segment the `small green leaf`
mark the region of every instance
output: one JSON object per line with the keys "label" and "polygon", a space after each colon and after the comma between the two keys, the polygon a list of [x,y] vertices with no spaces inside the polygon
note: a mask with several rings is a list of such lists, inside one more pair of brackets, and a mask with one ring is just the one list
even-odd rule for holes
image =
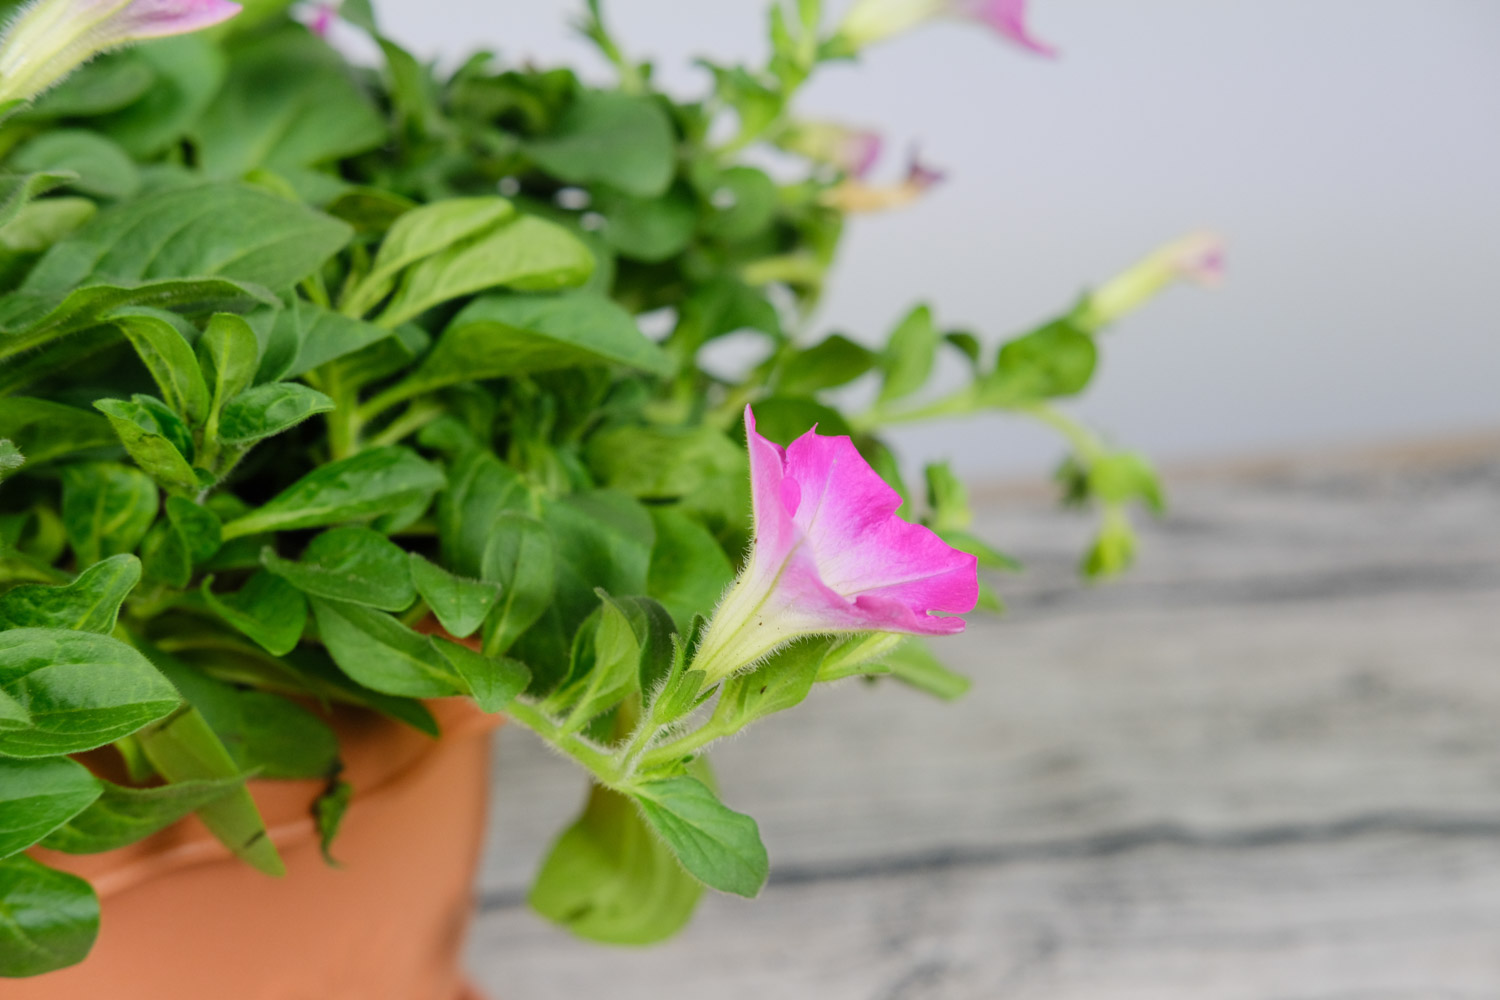
{"label": "small green leaf", "polygon": [[495,228],[459,242],[409,267],[393,297],[376,322],[389,330],[443,302],[500,286],[521,291],[550,291],[582,285],[594,270],[594,259],[587,246],[564,227],[535,216],[520,216]]}
{"label": "small green leaf", "polygon": [[416,499],[433,494],[446,483],[442,472],[406,447],[391,446],[367,450],[315,469],[257,510],[223,526],[225,539],[266,531],[316,527],[347,521],[367,520],[382,514],[402,510]]}
{"label": "small green leaf", "polygon": [[298,561],[280,559],[270,547],[263,551],[262,562],[269,571],[283,578],[307,595],[360,604],[389,611],[400,611],[409,607],[416,599],[407,553],[378,532],[359,526],[346,526],[322,532],[310,542]]}
{"label": "small green leaf", "polygon": [[103,793],[93,803],[45,838],[43,847],[73,854],[93,854],[116,849],[129,845],[166,827],[242,786],[242,778],[224,778],[208,780],[191,780],[147,788],[133,788],[102,781]]}
{"label": "small green leaf", "polygon": [[846,384],[863,375],[875,365],[878,356],[865,347],[841,335],[834,334],[814,346],[795,354],[785,363],[776,386],[778,392],[790,396],[809,396],[824,390]]}
{"label": "small green leaf", "polygon": [[607,91],[586,91],[579,94],[550,134],[527,143],[526,152],[539,166],[555,176],[572,184],[602,184],[635,197],[654,198],[665,192],[675,171],[676,143],[672,124],[663,108],[652,98]]}
{"label": "small green leaf", "polygon": [[77,129],[57,129],[42,133],[24,144],[10,155],[9,166],[24,172],[74,172],[78,177],[68,183],[68,187],[84,194],[111,199],[128,198],[141,187],[140,172],[127,153],[112,141],[92,131]]}
{"label": "small green leaf", "polygon": [[0,596],[0,630],[24,627],[70,629],[107,635],[114,629],[120,605],[139,581],[141,574],[141,562],[132,555],[120,554],[98,562],[81,573],[72,583],[61,586],[26,585],[16,587]]}
{"label": "small green leaf", "polygon": [[569,711],[562,727],[564,732],[577,732],[603,712],[617,704],[640,687],[641,646],[627,616],[614,601],[602,594],[598,618],[587,621],[575,641],[569,678],[547,702],[549,708]]}
{"label": "small green leaf", "polygon": [[[170,782],[241,779],[242,775],[235,761],[198,710],[187,707],[166,722],[141,733],[138,738],[147,757],[155,770]],[[270,837],[254,800],[242,785],[201,806],[197,815],[216,837],[239,858],[263,873],[279,876],[285,873],[284,865]]]}
{"label": "small green leaf", "polygon": [[194,667],[158,651],[155,662],[193,708],[200,712],[240,772],[274,780],[325,778],[337,768],[339,750],[336,736],[326,721],[303,706],[271,692],[240,688],[216,679]]}
{"label": "small green leaf", "polygon": [[755,897],[767,880],[770,865],[754,819],[725,807],[708,787],[693,777],[681,776],[641,783],[630,789],[648,823],[658,832],[687,871],[710,887],[746,897]]}
{"label": "small green leaf", "polygon": [[997,401],[1030,400],[1075,395],[1090,383],[1097,361],[1097,348],[1092,337],[1065,319],[1054,322],[1003,345],[999,353],[995,372],[984,383],[986,395]]}
{"label": "small green leaf", "polygon": [[243,317],[228,313],[218,313],[211,318],[196,347],[199,364],[211,397],[208,424],[216,435],[219,417],[227,403],[252,383],[259,361],[259,347],[254,331]]}
{"label": "small green leaf", "polygon": [[0,939],[0,977],[28,977],[75,965],[89,953],[99,928],[99,902],[87,881],[42,865],[21,854],[0,862]]}
{"label": "small green leaf", "polygon": [[[475,448],[455,461],[448,472],[448,485],[440,497],[437,509],[438,530],[443,564],[466,576],[481,576],[485,552],[495,535],[497,517],[506,512],[525,514],[531,511],[531,494],[526,482],[512,469],[487,449]],[[505,577],[484,575],[483,579],[506,583]]]}
{"label": "small green leaf", "polygon": [[80,565],[91,565],[110,556],[134,550],[149,529],[158,512],[158,488],[149,476],[139,470],[116,464],[99,462],[68,465],[62,470],[63,486],[61,513],[68,539]]}
{"label": "small green leaf", "polygon": [[607,243],[623,257],[650,263],[665,261],[682,252],[690,243],[698,222],[696,207],[689,193],[677,187],[660,198],[648,199],[634,198],[599,189],[593,206],[605,219],[603,235]]}
{"label": "small green leaf", "polygon": [[354,793],[353,786],[342,780],[335,780],[330,786],[314,803],[314,814],[320,838],[320,849],[325,862],[331,866],[339,865],[331,853],[334,842]]}
{"label": "small green leaf", "polygon": [[284,580],[268,572],[261,571],[252,575],[236,594],[216,595],[210,588],[213,578],[205,578],[201,590],[208,604],[224,620],[274,656],[282,656],[292,651],[300,640],[307,621],[307,603],[301,592]]}
{"label": "small green leaf", "polygon": [[725,682],[713,715],[712,724],[730,733],[736,732],[758,719],[796,706],[806,699],[819,675],[819,670],[831,644],[826,640],[804,640],[783,648],[752,671],[734,676]]}
{"label": "small green leaf", "polygon": [[336,407],[334,401],[324,394],[299,383],[275,382],[253,387],[239,394],[224,406],[219,428],[220,439],[227,443],[242,445],[281,433],[316,414],[331,411]]}
{"label": "small green leaf", "polygon": [[879,662],[890,668],[894,677],[914,687],[944,700],[954,700],[965,694],[971,685],[970,680],[944,666],[919,639],[909,639],[881,657]]}
{"label": "small green leaf", "polygon": [[20,469],[25,463],[25,457],[13,442],[7,439],[0,438],[0,482]]}
{"label": "small green leaf", "polygon": [[139,402],[105,398],[94,404],[109,420],[127,451],[140,467],[166,488],[187,494],[196,493],[203,485],[189,460],[172,440],[176,427],[164,426],[158,414]]}
{"label": "small green leaf", "polygon": [[0,755],[31,758],[78,752],[94,748],[135,731],[175,710],[180,700],[176,690],[139,652],[112,637],[62,629],[20,628],[0,632],[0,691],[25,708],[32,720],[28,729],[0,730]]}
{"label": "small green leaf", "polygon": [[452,574],[415,553],[409,555],[410,575],[418,593],[431,609],[446,632],[457,638],[464,638],[477,631],[498,602],[501,591],[500,585],[492,582],[465,579]]}
{"label": "small green leaf", "polygon": [[191,561],[194,565],[206,562],[216,554],[222,542],[222,526],[220,520],[211,510],[185,498],[170,497],[166,500],[165,507],[171,524],[181,537]]}
{"label": "small green leaf", "polygon": [[517,512],[504,512],[494,519],[482,562],[482,578],[502,586],[500,599],[485,624],[482,647],[487,655],[497,656],[507,651],[519,636],[539,619],[553,601],[556,577],[556,545],[546,526],[533,517]]}
{"label": "small green leaf", "polygon": [[47,400],[24,397],[8,397],[0,408],[0,438],[9,439],[34,466],[73,452],[117,445],[117,438],[108,421],[98,414],[88,410]]}
{"label": "small green leaf", "polygon": [[480,232],[490,229],[515,215],[514,206],[507,200],[491,196],[446,199],[409,210],[396,219],[386,234],[369,272],[342,307],[351,315],[364,315],[388,293],[401,270]]}
{"label": "small green leaf", "polygon": [[904,318],[892,333],[879,362],[886,376],[879,395],[880,403],[892,401],[913,393],[924,385],[931,374],[941,336],[933,322],[930,308],[924,305],[915,308]]}
{"label": "small green leaf", "polygon": [[[51,757],[29,760],[0,759],[0,860],[32,846],[90,806],[101,794],[101,784],[86,768],[67,757]],[[0,913],[5,901],[0,897]]]}
{"label": "small green leaf", "polygon": [[530,682],[530,672],[521,662],[507,658],[486,656],[463,645],[439,638],[434,640],[437,649],[467,686],[468,692],[483,711],[493,713],[502,711]]}
{"label": "small green leaf", "polygon": [[351,603],[312,598],[312,604],[321,638],[335,662],[350,677],[364,686],[386,694],[410,697],[441,697],[466,692],[464,683],[430,638],[408,628],[386,613]]}
{"label": "small green leaf", "polygon": [[187,422],[197,425],[207,416],[210,400],[209,391],[192,347],[172,324],[156,316],[133,314],[117,317],[115,322],[133,346],[161,391],[163,400]]}

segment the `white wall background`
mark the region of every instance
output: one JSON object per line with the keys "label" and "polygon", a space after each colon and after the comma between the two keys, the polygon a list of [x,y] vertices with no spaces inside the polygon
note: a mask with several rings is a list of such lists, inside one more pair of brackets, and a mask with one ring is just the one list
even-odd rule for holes
{"label": "white wall background", "polygon": [[[877,335],[917,297],[933,301],[942,321],[999,336],[1045,317],[1150,247],[1184,230],[1210,225],[1231,240],[1231,282],[1219,292],[1177,289],[1109,336],[1101,377],[1076,409],[1119,438],[1168,460],[1386,441],[1500,426],[1500,5],[1488,0],[1032,0],[1034,30],[1063,50],[1056,63],[1030,57],[975,29],[940,24],[871,51],[860,65],[830,69],[805,93],[804,113],[880,126],[895,146],[886,170],[899,173],[906,143],[920,141],[928,159],[950,170],[950,182],[906,213],[861,219],[850,234],[824,314],[827,325]],[[376,0],[386,29],[424,55],[454,56],[481,44],[511,56],[599,65],[565,27],[583,0]],[[606,14],[633,52],[655,57],[667,88],[692,94],[703,82],[690,56],[751,57],[762,52],[763,0],[606,0]],[[976,423],[927,427],[904,435],[908,452],[954,457],[966,472],[983,477],[1044,469],[1059,452],[1046,433],[989,417]]]}

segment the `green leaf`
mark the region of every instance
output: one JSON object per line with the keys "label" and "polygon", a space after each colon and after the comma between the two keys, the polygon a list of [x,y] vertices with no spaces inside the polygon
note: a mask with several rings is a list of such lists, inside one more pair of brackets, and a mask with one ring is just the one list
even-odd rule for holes
{"label": "green leaf", "polygon": [[71,453],[115,445],[118,439],[106,419],[94,412],[48,400],[23,397],[9,397],[0,406],[0,436],[13,442],[34,466]]}
{"label": "green leaf", "polygon": [[710,614],[734,578],[734,567],[715,537],[696,520],[674,508],[657,506],[650,509],[656,535],[648,575],[647,593],[666,606],[680,630],[685,631],[696,614]]}
{"label": "green leaf", "polygon": [[281,578],[262,570],[252,575],[236,594],[215,595],[210,588],[212,576],[204,580],[201,591],[209,606],[228,623],[274,656],[284,656],[296,647],[306,626],[308,611],[306,601],[301,592]]}
{"label": "green leaf", "polygon": [[242,316],[226,313],[212,315],[196,347],[196,354],[210,399],[206,422],[210,438],[216,436],[220,416],[226,404],[252,383],[259,360],[259,346],[253,330]]}
{"label": "green leaf", "polygon": [[404,397],[460,382],[581,366],[618,364],[660,375],[669,375],[674,368],[668,355],[641,333],[630,314],[610,300],[586,291],[549,296],[488,296],[471,303],[450,324],[418,369],[397,388]]}
{"label": "green leaf", "polygon": [[139,170],[126,152],[113,142],[95,132],[78,129],[59,129],[40,134],[17,149],[10,157],[10,166],[23,171],[47,173],[72,172],[78,176],[66,186],[84,194],[111,199],[127,198],[136,193],[142,183]]}
{"label": "green leaf", "polygon": [[126,106],[139,99],[151,88],[153,81],[150,67],[140,59],[138,50],[111,54],[81,68],[43,96],[27,113],[27,117],[42,120],[91,116],[106,113]]}
{"label": "green leaf", "polygon": [[1003,345],[999,353],[995,372],[984,383],[986,395],[998,401],[1027,400],[1074,395],[1087,386],[1091,379],[1097,362],[1097,348],[1092,337],[1065,319],[1050,324]]}
{"label": "green leaf", "polygon": [[758,719],[797,706],[807,697],[818,677],[820,668],[831,644],[826,640],[804,640],[783,648],[750,672],[736,675],[725,682],[714,712],[712,724],[729,733],[736,732]]}
{"label": "green leaf", "polygon": [[204,485],[191,464],[173,441],[175,427],[164,426],[152,410],[136,401],[106,399],[95,402],[94,406],[108,418],[129,455],[154,479],[169,489],[185,494],[197,493]]}
{"label": "green leaf", "polygon": [[408,267],[397,291],[377,321],[381,327],[394,328],[444,301],[502,286],[520,291],[551,291],[583,284],[593,271],[595,260],[585,244],[560,225],[535,216],[522,216],[459,242]]}
{"label": "green leaf", "polygon": [[89,806],[46,837],[42,846],[74,855],[99,853],[127,846],[172,824],[244,785],[240,778],[224,778],[209,780],[191,780],[147,788],[133,788],[100,781],[104,792]]}
{"label": "green leaf", "polygon": [[[166,722],[142,733],[138,738],[147,757],[157,772],[170,782],[209,780],[243,779],[238,765],[211,728],[201,712],[189,706]],[[285,874],[285,867],[268,833],[254,800],[247,789],[241,786],[199,807],[198,816],[215,836],[239,858],[263,873],[278,876]]]}
{"label": "green leaf", "polygon": [[[110,321],[111,316],[128,308],[152,308],[190,313],[243,309],[274,302],[274,296],[259,286],[222,278],[164,278],[142,281],[127,279],[119,283],[88,283],[86,287],[53,289],[27,288],[0,299],[0,359],[16,356],[48,343]],[[67,248],[75,237],[87,231],[88,226],[55,245],[38,264],[38,269],[52,259],[52,252]]]}
{"label": "green leaf", "polygon": [[338,864],[331,853],[332,847],[354,793],[353,786],[342,780],[335,780],[330,786],[316,801],[314,807],[314,815],[319,833],[320,847],[325,863],[334,866]]}
{"label": "green leaf", "polygon": [[240,772],[274,780],[326,778],[338,768],[339,752],[337,738],[328,723],[304,707],[277,694],[251,689],[242,689],[213,678],[194,667],[158,651],[154,657],[159,667],[193,708],[199,711]]}
{"label": "green leaf", "polygon": [[940,334],[933,322],[929,307],[923,305],[915,308],[902,320],[891,334],[880,361],[885,377],[878,399],[882,404],[911,394],[923,386],[931,374],[940,340]]}
{"label": "green leaf", "polygon": [[328,362],[354,353],[392,336],[391,331],[294,298],[289,306],[278,312],[255,379],[262,382],[298,377]]}
{"label": "green leaf", "polygon": [[547,701],[548,709],[569,711],[561,730],[566,733],[577,732],[597,716],[617,704],[640,687],[641,647],[628,617],[612,599],[601,593],[602,604],[592,629],[586,622],[574,643],[569,679]]}
{"label": "green leaf", "polygon": [[586,451],[590,467],[606,485],[636,497],[657,500],[674,499],[698,493],[722,477],[748,480],[748,468],[744,450],[716,428],[707,426],[687,427],[627,426],[603,430],[590,439]]}
{"label": "green leaf", "polygon": [[[89,807],[101,794],[101,784],[86,768],[67,757],[51,757],[32,760],[16,760],[0,758],[0,859],[6,858],[28,848]],[[0,897],[0,914],[6,902]]]}
{"label": "green leaf", "polygon": [[265,191],[242,184],[227,183],[171,188],[138,197],[105,211],[47,252],[28,276],[22,290],[41,292],[104,283],[216,277],[251,283],[275,290],[286,288],[312,273],[347,242],[353,232],[346,224]]}
{"label": "green leaf", "polygon": [[133,732],[171,712],[180,703],[175,689],[139,652],[112,637],[58,629],[21,628],[0,632],[0,691],[25,708],[31,718],[30,728],[0,731],[0,754],[15,757],[43,757],[89,750]]}
{"label": "green leaf", "polygon": [[81,878],[51,869],[23,855],[0,861],[0,929],[0,977],[22,977],[39,975],[75,964],[88,955],[98,931],[99,902],[91,886]]}
{"label": "green leaf", "polygon": [[16,587],[0,596],[0,629],[27,628],[46,628],[69,629],[108,635],[114,629],[120,605],[139,581],[141,574],[141,562],[132,555],[120,554],[98,562],[82,572],[72,583],[61,586],[26,585]]}
{"label": "green leaf", "polygon": [[507,658],[486,656],[463,645],[439,638],[434,640],[435,647],[464,682],[468,692],[482,710],[488,713],[500,712],[527,687],[531,677],[530,672],[521,662]]}
{"label": "green leaf", "polygon": [[667,190],[675,171],[676,141],[671,121],[658,103],[649,97],[602,91],[586,91],[579,94],[550,134],[526,143],[526,152],[536,164],[560,179],[575,184],[603,184],[627,194],[643,198],[657,197]]}
{"label": "green leaf", "polygon": [[337,665],[350,677],[364,686],[383,693],[409,697],[440,697],[464,693],[466,688],[461,679],[429,638],[408,628],[386,613],[351,603],[313,598],[312,604],[321,638]]}
{"label": "green leaf", "polygon": [[191,563],[198,564],[206,562],[216,554],[221,545],[222,533],[221,523],[214,512],[182,497],[168,497],[165,506],[171,525],[181,537]]}
{"label": "green leaf", "polygon": [[725,807],[708,787],[693,777],[682,776],[636,784],[630,790],[648,823],[664,840],[687,871],[711,888],[747,897],[757,895],[768,877],[768,859],[754,819]]}
{"label": "green leaf", "polygon": [[196,425],[207,416],[210,400],[209,392],[193,350],[181,333],[170,323],[156,316],[135,314],[117,317],[115,322],[136,350],[161,391],[162,399],[185,420]]}
{"label": "green leaf", "polygon": [[809,399],[773,395],[754,404],[757,432],[776,443],[786,445],[815,427],[821,435],[850,435],[852,430],[839,411]]}
{"label": "green leaf", "polygon": [[911,686],[945,700],[954,700],[965,694],[971,685],[969,679],[950,670],[941,663],[920,640],[909,639],[882,657],[880,662],[889,667],[895,677]]}
{"label": "green leaf", "polygon": [[499,514],[491,521],[489,539],[482,556],[482,578],[501,585],[500,599],[486,621],[483,636],[483,650],[488,655],[497,656],[503,653],[546,612],[552,601],[556,582],[556,543],[543,522],[524,513],[511,511]]}
{"label": "green leaf", "polygon": [[219,91],[226,71],[226,59],[221,49],[200,34],[156,40],[131,50],[131,55],[155,72],[155,78],[139,99],[120,105],[118,109],[89,123],[91,128],[108,136],[138,158],[147,160],[183,139],[188,129]]}
{"label": "green leaf", "polygon": [[[529,488],[518,474],[489,451],[476,448],[458,459],[449,472],[447,487],[440,497],[437,511],[439,537],[443,563],[458,573],[468,576],[480,575],[496,519],[506,511],[529,513],[531,500]],[[504,578],[485,575],[484,579],[504,583]]]}
{"label": "green leaf", "polygon": [[315,469],[258,509],[223,526],[225,540],[259,532],[316,527],[348,521],[364,520],[403,509],[413,502],[442,488],[445,482],[442,472],[406,447],[392,446],[370,449]]}
{"label": "green leaf", "polygon": [[777,391],[789,396],[809,396],[824,390],[846,384],[863,375],[875,365],[878,357],[867,348],[835,333],[816,345],[792,356],[786,363],[777,382]]}
{"label": "green leaf", "polygon": [[350,69],[336,51],[298,25],[289,25],[236,48],[225,83],[194,127],[202,170],[214,178],[240,177],[258,167],[281,169],[313,166],[369,150],[385,141],[386,129],[379,113],[353,80]]}
{"label": "green leaf", "polygon": [[139,470],[112,463],[95,462],[69,465],[62,470],[63,488],[61,511],[64,526],[79,565],[91,565],[109,556],[132,551],[146,534],[158,512],[158,489],[149,476]]}
{"label": "green leaf", "polygon": [[269,571],[281,577],[307,595],[354,603],[389,611],[401,611],[411,606],[416,597],[407,553],[378,532],[362,526],[346,526],[325,531],[312,539],[298,561],[282,560],[270,547],[263,551],[262,562]]}
{"label": "green leaf", "polygon": [[1096,459],[1088,466],[1087,476],[1090,495],[1106,503],[1125,503],[1139,498],[1153,513],[1164,513],[1166,505],[1164,495],[1158,476],[1149,459],[1137,452],[1114,452]]}
{"label": "green leaf", "polygon": [[660,197],[653,199],[638,199],[601,189],[593,207],[604,216],[605,224],[602,232],[606,243],[623,257],[650,263],[664,261],[682,252],[691,242],[698,220],[697,208],[688,193],[677,187]]}
{"label": "green leaf", "polygon": [[766,173],[752,166],[732,166],[699,180],[699,190],[714,211],[705,218],[703,226],[706,232],[724,241],[735,242],[748,240],[761,234],[774,219],[778,196],[776,185]]}
{"label": "green leaf", "polygon": [[529,895],[529,902],[540,914],[585,939],[620,945],[647,945],[670,938],[687,925],[702,894],[702,885],[678,864],[668,846],[649,828],[628,797],[596,785],[591,790],[583,814],[558,838],[544,860]]}
{"label": "green leaf", "polygon": [[73,180],[74,174],[70,171],[57,171],[26,174],[0,173],[0,227],[3,227],[15,219],[24,207],[34,199]]}
{"label": "green leaf", "polygon": [[389,293],[399,272],[405,268],[476,234],[491,229],[515,215],[514,206],[507,200],[492,196],[448,199],[428,204],[405,212],[392,224],[383,241],[369,272],[344,305],[346,312],[353,315],[364,315]]}
{"label": "green leaf", "polygon": [[928,464],[925,468],[928,504],[934,514],[930,526],[938,532],[966,528],[974,521],[966,490],[947,462]]}
{"label": "green leaf", "polygon": [[335,402],[324,394],[299,383],[287,382],[274,382],[253,387],[239,394],[225,406],[221,417],[219,433],[222,441],[233,444],[248,444],[283,432],[314,415],[335,409]]}
{"label": "green leaf", "polygon": [[417,591],[432,611],[446,632],[457,638],[464,638],[477,631],[497,604],[501,591],[500,585],[491,582],[461,578],[436,565],[415,552],[409,555],[410,577]]}

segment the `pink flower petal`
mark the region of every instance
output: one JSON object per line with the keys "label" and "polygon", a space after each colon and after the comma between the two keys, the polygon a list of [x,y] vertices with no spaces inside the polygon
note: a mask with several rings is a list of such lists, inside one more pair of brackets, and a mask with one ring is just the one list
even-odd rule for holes
{"label": "pink flower petal", "polygon": [[962,16],[978,20],[988,25],[1005,38],[1027,50],[1046,57],[1055,57],[1057,53],[1055,48],[1035,37],[1028,28],[1026,12],[1027,0],[955,0],[956,11]]}
{"label": "pink flower petal", "polygon": [[121,41],[161,37],[193,32],[231,18],[241,11],[240,5],[226,0],[133,0],[108,20],[101,31]]}

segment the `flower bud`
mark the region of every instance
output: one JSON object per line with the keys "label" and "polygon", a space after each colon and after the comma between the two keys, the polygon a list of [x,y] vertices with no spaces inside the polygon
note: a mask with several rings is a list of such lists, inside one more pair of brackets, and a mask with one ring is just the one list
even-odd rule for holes
{"label": "flower bud", "polygon": [[143,40],[191,32],[221,22],[239,12],[240,6],[227,0],[35,0],[21,9],[0,38],[0,104],[32,100],[100,53]]}
{"label": "flower bud", "polygon": [[822,122],[804,122],[795,124],[780,137],[778,144],[781,148],[835,168],[846,175],[860,179],[865,178],[881,154],[883,143],[882,135],[871,130],[850,128],[836,123]]}
{"label": "flower bud", "polygon": [[933,187],[945,180],[945,172],[923,164],[918,155],[914,153],[908,167],[907,175],[897,184],[871,184],[860,178],[852,178],[826,191],[822,198],[824,204],[847,213],[868,213],[889,210],[902,207],[915,201]]}
{"label": "flower bud", "polygon": [[1031,52],[1049,57],[1057,54],[1054,49],[1031,34],[1026,21],[1026,0],[858,0],[839,27],[837,38],[848,50],[855,51],[907,31],[935,18],[948,17],[978,22],[991,28],[1003,38]]}
{"label": "flower bud", "polygon": [[1221,285],[1225,271],[1225,248],[1222,238],[1212,232],[1195,232],[1165,245],[1088,295],[1075,314],[1074,321],[1091,332],[1116,321],[1139,307],[1175,281],[1184,280],[1207,287]]}

